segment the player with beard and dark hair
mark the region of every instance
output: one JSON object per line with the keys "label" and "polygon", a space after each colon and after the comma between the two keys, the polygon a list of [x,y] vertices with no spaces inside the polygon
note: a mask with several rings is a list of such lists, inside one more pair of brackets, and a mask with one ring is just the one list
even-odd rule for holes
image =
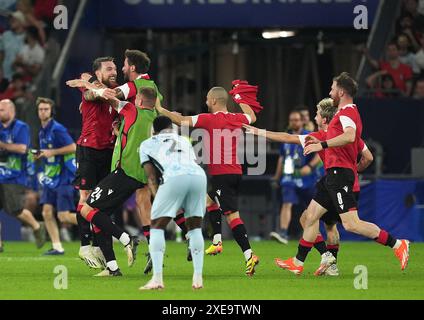
{"label": "player with beard and dark hair", "polygon": [[[83,92],[81,109],[82,117],[82,126],[81,135],[77,142],[77,168],[76,179],[74,185],[80,192],[80,198],[77,209],[77,217],[79,226],[81,241],[81,245],[79,255],[90,267],[97,268],[101,268],[105,266],[104,258],[102,253],[96,242],[96,236],[92,237],[89,223],[80,215],[80,211],[94,187],[105,177],[111,172],[111,163],[115,139],[112,130],[112,124],[118,114],[112,107],[110,103],[101,99],[98,91],[90,89],[80,89]],[[117,85],[116,79],[117,75],[117,70],[113,57],[102,57],[94,60],[93,65],[93,72],[98,82],[103,85],[109,88],[115,88]],[[100,233],[100,230],[93,228],[94,233]],[[91,240],[93,240],[93,246],[91,246]]]}
{"label": "player with beard and dark hair", "polygon": [[[157,99],[156,104],[158,105],[163,99],[154,81],[152,81],[147,73],[150,67],[150,59],[147,54],[141,51],[127,49],[125,53],[124,65],[122,70],[126,83],[120,86],[115,88],[116,98],[120,100],[126,100],[134,104],[137,93],[142,88],[153,88],[157,94]],[[148,243],[150,240],[150,223],[151,201],[151,193],[147,186],[136,191],[136,200],[138,211],[143,227],[143,233]],[[98,81],[92,79],[93,84],[90,86],[87,81],[76,80],[72,80],[67,83],[73,86],[98,88],[107,88]],[[187,231],[185,224],[184,212],[177,214],[175,221],[182,230],[185,235]],[[144,271],[145,275],[152,270],[152,264],[149,253],[147,253],[147,262]],[[118,158],[119,154],[115,152],[112,161]],[[119,128],[121,122],[117,122],[116,128]],[[87,79],[90,77],[87,75]]]}

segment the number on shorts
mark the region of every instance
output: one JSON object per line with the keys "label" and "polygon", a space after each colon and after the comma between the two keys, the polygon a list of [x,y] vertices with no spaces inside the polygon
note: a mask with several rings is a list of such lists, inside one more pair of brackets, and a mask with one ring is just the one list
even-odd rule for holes
{"label": "number on shorts", "polygon": [[93,192],[91,195],[92,200],[91,202],[97,201],[101,196],[103,190],[99,187],[97,187]]}

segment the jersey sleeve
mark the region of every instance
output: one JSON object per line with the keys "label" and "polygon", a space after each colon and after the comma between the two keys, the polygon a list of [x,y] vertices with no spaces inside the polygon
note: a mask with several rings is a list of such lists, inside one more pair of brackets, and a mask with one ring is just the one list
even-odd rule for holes
{"label": "jersey sleeve", "polygon": [[62,148],[63,147],[68,146],[74,143],[73,139],[72,138],[66,129],[67,128],[61,127],[59,127],[55,132],[56,147],[58,148]]}
{"label": "jersey sleeve", "polygon": [[193,127],[198,128],[208,128],[209,124],[211,120],[211,115],[209,114],[198,114],[200,115],[192,116],[192,121]]}
{"label": "jersey sleeve", "polygon": [[311,132],[307,134],[301,135],[298,136],[300,141],[303,148],[305,148],[306,144],[306,138],[307,136],[311,136],[321,141],[324,141],[325,139],[325,137],[321,131],[317,131],[319,132]]}
{"label": "jersey sleeve", "polygon": [[132,98],[137,95],[137,90],[135,85],[134,82],[128,82],[123,85],[116,88],[121,90],[124,96],[125,100],[127,100]]}
{"label": "jersey sleeve", "polygon": [[27,125],[23,125],[18,128],[15,133],[13,143],[16,144],[22,144],[27,146],[28,148],[30,145],[30,133],[29,128]]}
{"label": "jersey sleeve", "polygon": [[247,113],[243,113],[241,114],[237,114],[239,115],[240,121],[241,123],[250,125],[252,121],[250,115],[246,114]]}
{"label": "jersey sleeve", "polygon": [[357,126],[356,125],[357,116],[353,108],[347,108],[345,109],[344,109],[340,116],[340,122],[344,130],[349,127],[350,127],[356,130]]}
{"label": "jersey sleeve", "polygon": [[298,137],[300,141],[302,148],[305,148],[306,142],[306,137],[309,135],[299,135]]}
{"label": "jersey sleeve", "polygon": [[148,153],[147,153],[149,141],[146,140],[141,144],[139,152],[140,159],[140,163],[142,166],[146,163],[151,161],[150,160]]}
{"label": "jersey sleeve", "polygon": [[120,101],[120,102],[116,111],[125,118],[129,117],[133,117],[136,112],[136,107],[131,103],[124,101]]}

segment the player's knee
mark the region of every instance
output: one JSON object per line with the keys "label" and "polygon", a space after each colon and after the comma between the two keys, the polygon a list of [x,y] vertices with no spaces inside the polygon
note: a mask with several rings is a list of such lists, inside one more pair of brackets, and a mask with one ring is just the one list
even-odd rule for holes
{"label": "player's knee", "polygon": [[59,212],[58,215],[58,220],[62,223],[67,223],[69,222],[68,215],[70,213],[66,212]]}
{"label": "player's knee", "polygon": [[188,230],[192,230],[194,229],[201,228],[202,222],[202,218],[200,217],[191,217],[186,220],[186,223],[185,221]]}
{"label": "player's knee", "polygon": [[80,190],[80,201],[78,202],[83,203],[85,203],[87,200],[90,193],[90,191],[86,190]]}
{"label": "player's knee", "polygon": [[306,220],[306,209],[302,214],[299,220],[300,224],[303,229],[305,228]]}
{"label": "player's knee", "polygon": [[52,210],[43,210],[42,213],[43,219],[46,220],[53,220],[54,218]]}
{"label": "player's knee", "polygon": [[235,212],[231,213],[227,215],[226,216],[227,222],[230,223],[235,219],[241,218],[240,217],[239,212]]}
{"label": "player's knee", "polygon": [[310,211],[305,211],[304,216],[304,223],[303,228],[308,227],[314,224],[316,221],[314,214]]}

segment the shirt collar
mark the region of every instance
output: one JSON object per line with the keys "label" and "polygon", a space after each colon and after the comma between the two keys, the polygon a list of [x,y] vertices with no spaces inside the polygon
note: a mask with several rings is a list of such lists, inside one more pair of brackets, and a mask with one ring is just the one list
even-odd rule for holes
{"label": "shirt collar", "polygon": [[136,79],[136,80],[140,79],[144,79],[149,80],[150,78],[148,74],[146,73],[144,74],[140,74]]}
{"label": "shirt collar", "polygon": [[357,106],[354,104],[348,104],[344,106],[339,110],[342,110],[348,108],[349,107],[354,108]]}
{"label": "shirt collar", "polygon": [[45,128],[40,128],[45,131],[46,131],[50,130],[53,125],[54,120],[52,119],[50,119],[50,120]]}
{"label": "shirt collar", "polygon": [[222,114],[227,114],[230,112],[226,111],[228,112],[220,111],[218,111],[212,114],[224,113]]}
{"label": "shirt collar", "polygon": [[10,126],[5,127],[1,124],[0,123],[0,128],[4,130],[8,130],[12,128],[13,128],[13,127],[15,124],[17,120],[18,119],[14,119],[9,125]]}

